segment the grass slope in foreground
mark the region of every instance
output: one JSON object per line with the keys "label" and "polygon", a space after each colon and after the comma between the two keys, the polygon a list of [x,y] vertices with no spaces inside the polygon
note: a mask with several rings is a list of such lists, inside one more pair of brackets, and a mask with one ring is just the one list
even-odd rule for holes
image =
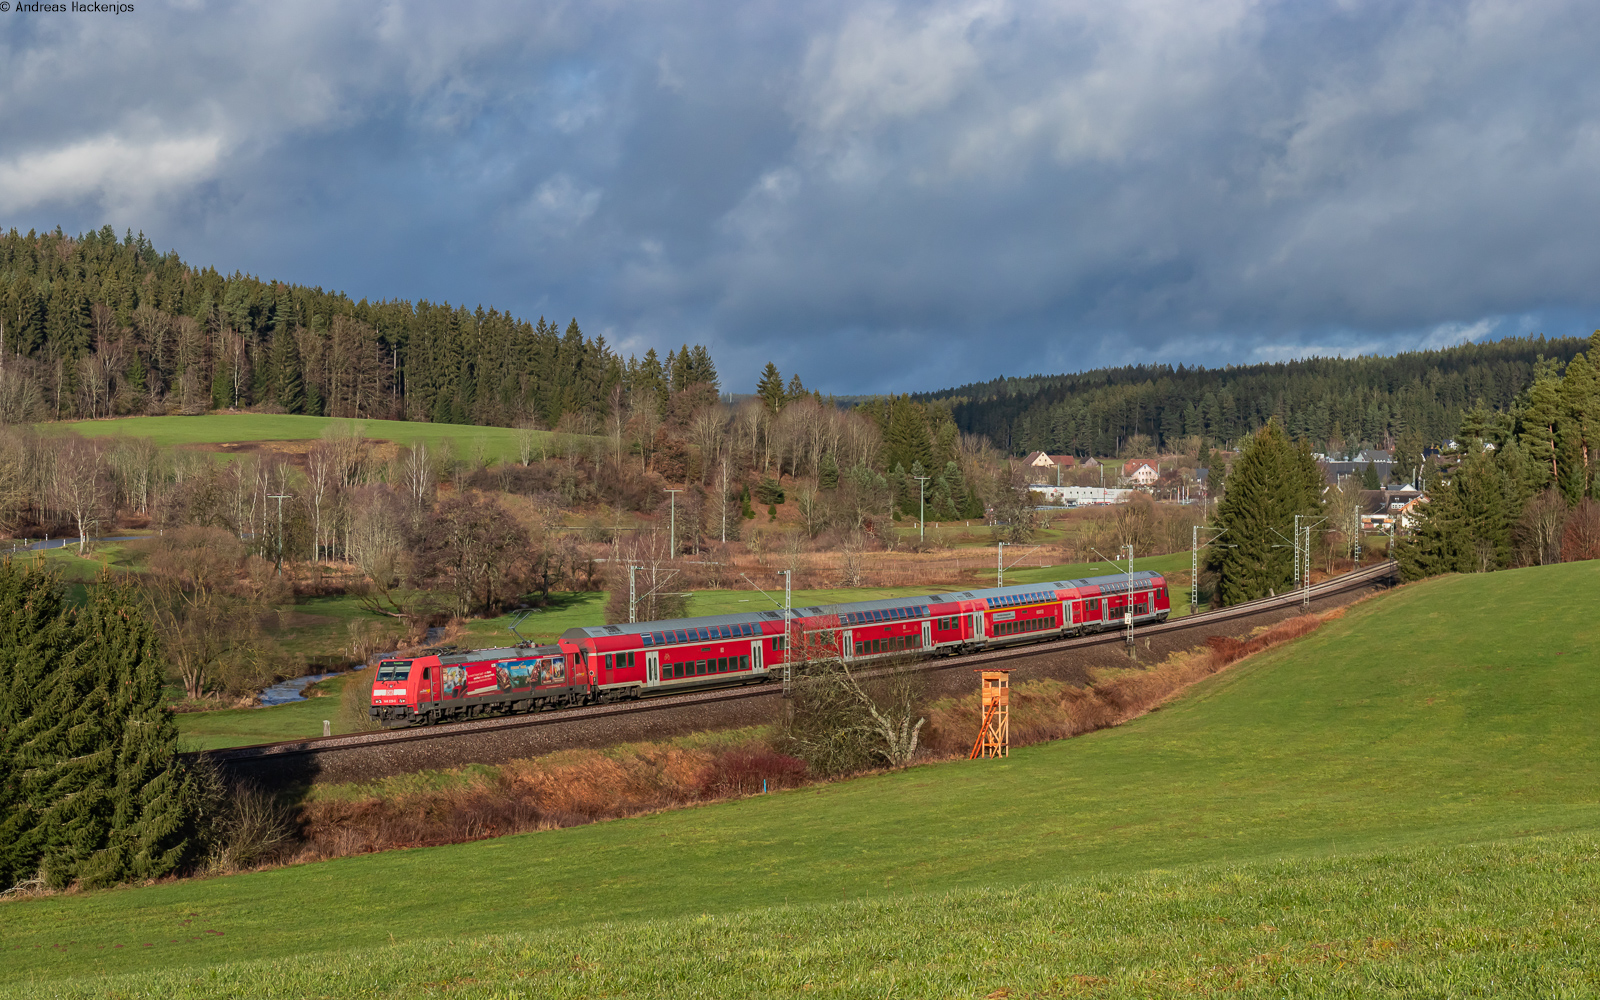
{"label": "grass slope in foreground", "polygon": [[[1121,728],[1067,741],[1020,749],[1008,761],[942,764],[854,782],[577,829],[340,860],[292,869],[0,906],[0,944],[6,981],[192,967],[333,951],[327,969],[347,968],[368,947],[492,933],[561,932],[588,963],[619,949],[612,932],[583,926],[598,920],[682,918],[711,960],[738,951],[718,936],[723,918],[693,917],[775,905],[847,902],[902,907],[905,894],[997,889],[1182,866],[1318,858],[1593,829],[1600,825],[1600,769],[1595,766],[1600,685],[1594,669],[1600,628],[1588,603],[1550,596],[1591,593],[1600,581],[1600,562],[1430,581],[1363,604],[1307,638],[1236,666],[1167,708]],[[889,954],[899,945],[889,928],[860,942],[866,954]],[[771,946],[802,956],[813,952],[798,938]],[[976,905],[968,915],[975,927],[988,919]]]}

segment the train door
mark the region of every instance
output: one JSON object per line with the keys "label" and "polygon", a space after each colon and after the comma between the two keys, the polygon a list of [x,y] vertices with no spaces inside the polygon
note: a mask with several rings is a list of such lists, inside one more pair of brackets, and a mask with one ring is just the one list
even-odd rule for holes
{"label": "train door", "polygon": [[435,702],[440,701],[441,683],[441,668],[437,666],[428,666],[423,668],[422,692],[425,699]]}
{"label": "train door", "polygon": [[972,626],[972,634],[975,639],[985,639],[984,618],[983,613],[980,612],[971,614]]}
{"label": "train door", "polygon": [[659,685],[659,654],[656,652],[647,652],[646,657],[647,678],[646,680],[647,686],[653,687]]}
{"label": "train door", "polygon": [[921,648],[925,650],[933,649],[932,628],[932,622],[925,620],[921,623],[922,635],[922,639]]}
{"label": "train door", "polygon": [[843,658],[848,659],[853,658],[854,654],[853,635],[853,630],[843,630],[842,637],[842,645],[841,649]]}
{"label": "train door", "polygon": [[753,669],[754,672],[760,672],[765,670],[763,656],[764,648],[764,641],[759,639],[751,644],[751,653]]}

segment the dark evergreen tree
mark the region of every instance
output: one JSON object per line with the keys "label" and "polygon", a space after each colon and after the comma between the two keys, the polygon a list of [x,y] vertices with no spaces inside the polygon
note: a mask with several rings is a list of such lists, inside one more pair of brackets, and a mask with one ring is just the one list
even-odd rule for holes
{"label": "dark evergreen tree", "polygon": [[838,488],[839,478],[839,469],[837,461],[833,453],[829,452],[824,454],[819,464],[819,484],[822,489],[832,490]]}
{"label": "dark evergreen tree", "polygon": [[65,652],[69,640],[60,585],[37,564],[24,564],[8,559],[0,564],[0,883],[7,887],[33,877],[38,871],[45,830],[39,824],[42,801],[36,776],[27,764],[28,747],[46,721],[40,707],[46,680]]}
{"label": "dark evergreen tree", "polygon": [[105,578],[91,591],[88,605],[77,613],[65,610],[56,583],[40,571],[7,563],[0,567],[0,791],[6,807],[0,821],[0,876],[14,882],[40,874],[52,885],[98,885],[167,874],[184,859],[198,814],[189,779],[175,761],[177,730],[162,696],[163,665],[153,633],[133,588]]}
{"label": "dark evergreen tree", "polygon": [[885,432],[885,464],[891,463],[909,467],[920,462],[925,468],[932,460],[932,445],[927,419],[922,407],[905,396],[893,397],[889,403],[887,425]]}
{"label": "dark evergreen tree", "polygon": [[1294,533],[1296,515],[1313,515],[1320,509],[1323,482],[1320,468],[1312,457],[1307,441],[1297,446],[1289,441],[1281,426],[1274,419],[1245,443],[1227,478],[1224,496],[1218,508],[1219,543],[1210,549],[1207,565],[1218,574],[1217,600],[1223,607],[1259,598],[1294,585]]}
{"label": "dark evergreen tree", "polygon": [[773,363],[768,362],[764,368],[755,393],[765,404],[769,410],[775,414],[781,409],[785,400],[785,386],[780,372]]}
{"label": "dark evergreen tree", "polygon": [[289,413],[296,414],[305,411],[305,392],[301,357],[292,332],[281,329],[274,335],[272,351],[273,390],[277,404]]}
{"label": "dark evergreen tree", "polygon": [[80,880],[88,884],[108,884],[132,878],[156,878],[172,872],[190,851],[196,818],[196,796],[188,775],[176,762],[178,730],[163,696],[163,663],[155,634],[133,586],[103,578],[79,618],[78,628],[95,645],[95,655],[104,661],[104,674],[111,686],[111,717],[115,756],[114,809],[105,845],[79,869]]}
{"label": "dark evergreen tree", "polygon": [[1373,461],[1369,460],[1363,472],[1362,485],[1365,490],[1379,490],[1382,486],[1379,474]]}

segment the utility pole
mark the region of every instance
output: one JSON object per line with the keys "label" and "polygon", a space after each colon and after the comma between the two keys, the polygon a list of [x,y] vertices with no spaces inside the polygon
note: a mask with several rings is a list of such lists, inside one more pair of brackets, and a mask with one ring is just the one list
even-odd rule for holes
{"label": "utility pole", "polygon": [[268,498],[277,500],[278,528],[276,569],[276,575],[281,578],[282,574],[283,548],[283,541],[282,500],[292,498],[292,495],[269,495]]}
{"label": "utility pole", "polygon": [[792,570],[777,571],[785,577],[784,606],[784,654],[783,697],[788,698],[792,696],[792,669],[794,654],[792,615]]}
{"label": "utility pole", "polygon": [[628,564],[629,582],[629,624],[637,623],[636,571],[638,567],[634,564]]}
{"label": "utility pole", "polygon": [[1133,604],[1134,587],[1133,576],[1133,546],[1130,544],[1125,547],[1127,555],[1127,599],[1125,617],[1127,627],[1126,642],[1130,650],[1134,650],[1134,627]]}
{"label": "utility pole", "polygon": [[925,483],[932,477],[924,476],[915,477],[919,482],[919,542],[925,541]]}
{"label": "utility pole", "polygon": [[720,492],[721,506],[721,542],[726,545],[727,509],[727,462],[725,456],[722,462],[722,487]]}
{"label": "utility pole", "polygon": [[675,527],[675,498],[677,493],[685,491],[681,489],[670,489],[665,491],[670,494],[670,505],[669,558],[675,560],[677,552],[676,550]]}
{"label": "utility pole", "polygon": [[[1311,529],[1314,525],[1324,522],[1327,517],[1320,517],[1312,520],[1310,515],[1295,515],[1295,538],[1297,582],[1302,583],[1303,595],[1303,609],[1309,609],[1310,597],[1310,581]],[[1306,519],[1306,525],[1301,525],[1302,518]]]}
{"label": "utility pole", "polygon": [[997,588],[1004,586],[1003,581],[1003,573],[1004,569],[1003,558],[1003,553],[1004,543],[999,541],[997,549]]}
{"label": "utility pole", "polygon": [[[1212,527],[1203,524],[1192,527],[1191,572],[1191,601],[1190,614],[1194,615],[1198,606],[1198,534],[1200,530],[1216,530]],[[1224,528],[1208,540],[1208,544],[1226,532],[1230,528]]]}

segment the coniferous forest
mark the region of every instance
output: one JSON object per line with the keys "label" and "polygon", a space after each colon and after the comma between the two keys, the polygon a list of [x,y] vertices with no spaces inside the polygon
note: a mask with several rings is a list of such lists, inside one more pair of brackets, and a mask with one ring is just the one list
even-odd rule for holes
{"label": "coniferous forest", "polygon": [[1005,378],[917,396],[947,404],[960,431],[987,436],[996,446],[1016,455],[1031,451],[1094,456],[1178,450],[1180,439],[1196,437],[1223,448],[1237,445],[1276,417],[1291,439],[1306,439],[1333,454],[1369,445],[1409,453],[1455,436],[1468,409],[1504,411],[1533,383],[1539,358],[1566,362],[1586,347],[1582,338],[1513,338],[1388,357],[1326,358],[1214,369],[1148,365],[1101,369],[1075,374]]}
{"label": "coniferous forest", "polygon": [[173,252],[160,253],[143,234],[118,237],[110,228],[70,238],[59,230],[0,236],[0,421],[243,408],[340,417],[371,417],[504,426],[526,421],[552,426],[601,414],[616,391],[649,390],[665,404],[668,394],[697,385],[716,391],[717,371],[704,346],[682,347],[661,360],[653,349],[641,359],[619,357],[601,337],[587,338],[574,318],[563,328],[542,318],[533,323],[496,310],[422,301],[354,301],[340,293],[190,265]]}

